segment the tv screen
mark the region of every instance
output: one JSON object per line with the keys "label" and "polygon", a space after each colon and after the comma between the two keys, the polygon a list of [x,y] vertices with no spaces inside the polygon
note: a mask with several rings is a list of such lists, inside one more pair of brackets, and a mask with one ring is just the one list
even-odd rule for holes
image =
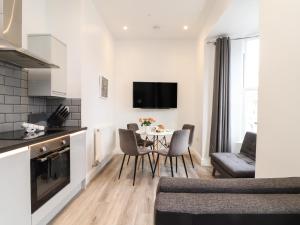
{"label": "tv screen", "polygon": [[177,83],[172,83],[150,82],[133,82],[133,108],[177,108]]}

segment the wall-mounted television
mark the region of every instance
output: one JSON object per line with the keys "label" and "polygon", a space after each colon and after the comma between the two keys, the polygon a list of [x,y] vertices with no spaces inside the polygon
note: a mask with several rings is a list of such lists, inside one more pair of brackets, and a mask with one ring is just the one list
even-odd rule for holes
{"label": "wall-mounted television", "polygon": [[154,82],[133,82],[133,108],[141,108],[156,109],[160,109],[177,108],[177,83]]}

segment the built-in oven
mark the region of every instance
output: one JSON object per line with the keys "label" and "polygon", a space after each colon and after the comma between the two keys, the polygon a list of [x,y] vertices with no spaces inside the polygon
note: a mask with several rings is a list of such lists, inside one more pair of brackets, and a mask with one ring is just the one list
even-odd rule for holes
{"label": "built-in oven", "polygon": [[64,136],[59,138],[53,139],[45,142],[30,146],[31,160],[31,209],[32,213],[33,213],[50,199],[57,193],[66,186],[70,183],[70,136]]}

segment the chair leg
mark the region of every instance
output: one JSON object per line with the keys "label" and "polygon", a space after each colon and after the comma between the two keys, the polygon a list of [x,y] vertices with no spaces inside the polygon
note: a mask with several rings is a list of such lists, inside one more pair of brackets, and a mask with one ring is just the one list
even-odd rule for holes
{"label": "chair leg", "polygon": [[176,172],[177,174],[177,169],[178,165],[177,167],[178,161],[176,156]]}
{"label": "chair leg", "polygon": [[[124,162],[126,155],[127,154],[124,154],[121,166],[118,179],[120,179],[123,167]],[[129,155],[129,157],[130,157],[130,156]]]}
{"label": "chair leg", "polygon": [[128,154],[128,158],[127,165],[128,165],[130,160],[130,156]]}
{"label": "chair leg", "polygon": [[148,157],[151,170],[153,176],[154,178],[154,173],[151,160],[149,152],[147,155]]}
{"label": "chair leg", "polygon": [[144,169],[144,156],[142,156],[142,173]]}
{"label": "chair leg", "polygon": [[155,174],[157,166],[157,165],[159,161],[159,156],[160,156],[158,153],[157,158],[155,164],[153,175],[153,179]]}
{"label": "chair leg", "polygon": [[154,151],[153,153],[152,151],[152,156],[154,162],[155,160]]}
{"label": "chair leg", "polygon": [[213,167],[212,176],[215,177],[216,171],[215,167],[214,169]]}
{"label": "chair leg", "polygon": [[133,183],[133,187],[135,183],[136,172],[138,159],[138,156],[135,157],[134,171]]}
{"label": "chair leg", "polygon": [[189,146],[188,149],[188,151],[190,158],[193,169],[194,167],[194,165],[192,157]]}
{"label": "chair leg", "polygon": [[182,154],[182,159],[185,171],[187,179],[188,177],[188,175],[185,162],[184,157]]}
{"label": "chair leg", "polygon": [[165,158],[164,165],[166,165],[167,161],[167,157],[168,159],[167,155]]}
{"label": "chair leg", "polygon": [[174,177],[173,169],[172,158],[171,156],[169,157],[171,170],[172,177]]}

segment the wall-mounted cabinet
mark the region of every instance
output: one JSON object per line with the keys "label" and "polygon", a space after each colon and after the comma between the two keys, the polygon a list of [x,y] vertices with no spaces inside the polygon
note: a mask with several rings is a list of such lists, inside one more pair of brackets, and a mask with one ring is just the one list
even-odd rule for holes
{"label": "wall-mounted cabinet", "polygon": [[30,51],[54,64],[59,66],[61,68],[45,69],[30,69],[28,75],[28,96],[42,96],[63,97],[67,97],[67,46],[62,42],[56,38],[49,34],[33,34],[28,36],[28,48]]}

